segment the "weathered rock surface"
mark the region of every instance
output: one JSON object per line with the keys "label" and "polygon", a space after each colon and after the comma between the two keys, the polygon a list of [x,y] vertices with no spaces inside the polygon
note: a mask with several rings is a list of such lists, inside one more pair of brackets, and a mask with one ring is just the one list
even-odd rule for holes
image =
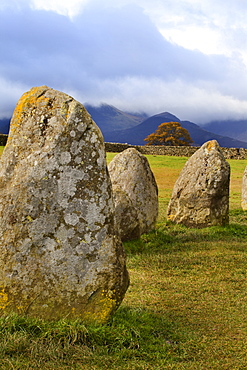
{"label": "weathered rock surface", "polygon": [[83,106],[66,94],[41,86],[30,90],[21,97],[13,114],[8,142],[1,159],[0,172],[0,309],[5,312],[14,311],[45,318],[79,317],[92,322],[105,322],[120,304],[128,286],[128,276],[125,265],[125,254],[114,223],[114,208],[111,183],[106,166],[103,138],[100,131]]}
{"label": "weathered rock surface", "polygon": [[118,225],[120,237],[122,241],[132,240],[140,238],[140,227],[138,217],[138,213],[127,193],[118,186],[113,186],[113,191],[115,207],[115,212],[116,220]]}
{"label": "weathered rock surface", "polygon": [[229,192],[230,166],[226,161],[221,151],[217,141],[213,140],[206,143],[189,158],[175,184],[170,202],[167,211],[168,219],[177,223],[183,224],[189,227],[205,227],[215,225],[226,225],[229,221]]}
{"label": "weathered rock surface", "polygon": [[[125,240],[133,238],[137,238],[142,234],[151,231],[155,226],[158,214],[158,190],[156,182],[146,157],[133,148],[129,148],[116,155],[110,163],[108,167],[110,176],[113,186],[113,191],[115,195],[117,189],[120,189],[127,194],[127,196],[114,195],[117,207],[117,223]],[[136,214],[136,222],[132,222],[132,231],[131,228],[131,222],[127,222],[127,215],[128,213]],[[131,204],[132,203],[134,209],[131,212]],[[130,202],[126,201],[128,195]]]}
{"label": "weathered rock surface", "polygon": [[246,211],[247,209],[247,166],[246,166],[243,177],[242,184],[242,198],[241,205],[243,210]]}

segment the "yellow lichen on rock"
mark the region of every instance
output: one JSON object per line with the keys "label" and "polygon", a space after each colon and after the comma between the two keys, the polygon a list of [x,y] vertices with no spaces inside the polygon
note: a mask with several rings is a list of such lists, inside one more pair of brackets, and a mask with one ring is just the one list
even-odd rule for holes
{"label": "yellow lichen on rock", "polygon": [[16,107],[14,111],[13,116],[11,122],[11,129],[9,135],[8,140],[11,140],[11,138],[15,131],[18,129],[22,122],[22,118],[30,108],[31,107],[35,107],[37,104],[37,99],[44,99],[44,100],[47,104],[49,100],[47,97],[42,96],[42,94],[45,88],[49,89],[45,86],[41,86],[39,87],[34,87],[27,92],[23,94],[21,98],[20,98]]}
{"label": "yellow lichen on rock", "polygon": [[247,201],[243,199],[242,198],[241,205],[242,208],[245,212],[247,209]]}
{"label": "yellow lichen on rock", "polygon": [[8,294],[6,293],[4,288],[0,289],[0,309],[5,309],[9,303]]}
{"label": "yellow lichen on rock", "polygon": [[91,309],[90,308],[86,311],[83,314],[83,319],[87,322],[95,322],[99,324],[103,324],[107,322],[111,316],[113,312],[117,309],[118,305],[114,292],[110,291],[106,292],[107,291],[103,290],[94,298],[94,303]]}
{"label": "yellow lichen on rock", "polygon": [[0,308],[6,313],[15,312],[45,319],[60,319],[64,317],[83,318],[101,323],[106,321],[120,304],[128,287],[129,281],[126,265],[126,256],[116,227],[111,183],[106,165],[104,142],[101,132],[84,107],[70,96],[44,86],[33,88],[22,96],[18,103],[11,122],[9,139],[1,159],[0,181],[1,185],[0,224]]}
{"label": "yellow lichen on rock", "polygon": [[67,121],[69,114],[69,107],[68,102],[64,102],[61,107],[60,109],[60,113]]}
{"label": "yellow lichen on rock", "polygon": [[206,141],[205,150],[206,148],[208,152],[209,152],[214,149],[217,148],[219,148],[219,146],[216,140],[212,140],[207,142]]}
{"label": "yellow lichen on rock", "polygon": [[169,214],[171,215],[167,215],[167,220],[170,221],[174,221],[174,220],[176,216],[177,215],[173,215]]}

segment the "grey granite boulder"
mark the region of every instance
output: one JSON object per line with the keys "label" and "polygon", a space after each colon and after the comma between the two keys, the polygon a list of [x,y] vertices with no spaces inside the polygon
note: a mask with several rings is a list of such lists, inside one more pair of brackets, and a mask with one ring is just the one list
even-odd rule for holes
{"label": "grey granite boulder", "polygon": [[33,88],[21,97],[13,114],[8,142],[1,159],[0,172],[0,310],[4,312],[14,311],[44,318],[78,317],[91,322],[105,322],[121,303],[129,283],[125,262],[125,254],[114,223],[114,208],[111,183],[106,166],[104,144],[102,134],[83,106],[71,97],[63,93],[42,86]]}
{"label": "grey granite boulder", "polygon": [[[152,230],[155,226],[158,214],[158,189],[155,179],[148,162],[147,158],[140,153],[134,148],[129,148],[116,155],[110,163],[108,167],[110,176],[113,186],[114,194],[119,189],[127,194],[122,197],[122,204],[120,207],[121,200],[118,195],[113,195],[117,200],[116,206],[122,211],[117,210],[117,223],[122,231],[122,236],[124,233],[124,240],[136,238],[143,234]],[[129,223],[122,221],[127,219],[126,214],[130,212],[131,202],[132,204],[132,215],[136,214],[136,222],[131,220]],[[123,225],[126,224],[126,231],[123,230]],[[127,197],[130,201],[126,202]]]}
{"label": "grey granite boulder", "polygon": [[180,223],[190,227],[198,227],[198,228],[216,225],[226,225],[229,221],[229,191],[230,167],[223,155],[217,141],[214,140],[207,142],[190,157],[184,167],[175,183],[171,199],[169,203],[167,213],[168,219],[176,223]]}

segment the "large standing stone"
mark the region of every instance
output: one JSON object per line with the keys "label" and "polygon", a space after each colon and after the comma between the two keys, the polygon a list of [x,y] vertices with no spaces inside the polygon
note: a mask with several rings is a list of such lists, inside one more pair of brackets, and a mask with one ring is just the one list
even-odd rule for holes
{"label": "large standing stone", "polygon": [[192,155],[185,165],[180,175],[175,184],[170,202],[168,206],[167,216],[169,220],[191,227],[205,227],[215,225],[224,225],[228,223],[229,219],[229,192],[230,166],[226,161],[217,142],[213,140],[206,143]]}
{"label": "large standing stone", "polygon": [[[158,190],[156,182],[146,157],[133,148],[129,148],[116,155],[110,163],[108,167],[110,176],[113,186],[113,191],[117,209],[116,213],[117,217],[117,223],[120,227],[122,239],[124,240],[136,238],[142,234],[150,231],[154,228],[158,214]],[[120,189],[127,194],[123,195],[118,189]],[[128,218],[128,214],[133,215]]]}
{"label": "large standing stone", "polygon": [[0,169],[0,307],[4,312],[15,311],[45,318],[79,317],[94,322],[105,322],[120,304],[128,286],[128,276],[125,265],[125,254],[114,225],[114,208],[111,183],[107,172],[103,139],[100,131],[83,106],[66,94],[41,86],[30,90],[21,97],[13,114],[8,142],[1,159]]}

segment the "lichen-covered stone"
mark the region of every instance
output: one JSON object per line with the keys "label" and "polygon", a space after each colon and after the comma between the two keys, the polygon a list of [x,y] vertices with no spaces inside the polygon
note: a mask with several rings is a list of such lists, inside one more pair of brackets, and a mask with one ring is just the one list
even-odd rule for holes
{"label": "lichen-covered stone", "polygon": [[138,217],[138,213],[127,193],[127,192],[122,189],[118,186],[113,186],[113,192],[115,207],[115,214],[116,220],[119,230],[120,237],[122,241],[125,241],[137,239],[140,237],[140,227]]}
{"label": "lichen-covered stone", "polygon": [[243,177],[242,182],[242,196],[241,205],[243,210],[246,211],[247,209],[247,166],[246,166]]}
{"label": "lichen-covered stone", "polygon": [[121,303],[128,285],[128,276],[125,265],[125,254],[114,223],[114,208],[111,184],[106,166],[103,137],[99,129],[81,104],[66,94],[42,86],[33,88],[21,97],[13,114],[8,142],[1,159],[0,170],[0,310],[5,312],[14,311],[44,318],[79,317],[92,322],[105,322]]}
{"label": "lichen-covered stone", "polygon": [[[130,203],[122,202],[122,206],[120,206],[120,197],[114,195],[115,199],[118,199],[117,205],[122,212],[117,211],[117,223],[125,236],[125,239],[135,238],[152,230],[155,226],[158,214],[158,190],[156,182],[146,157],[133,148],[129,148],[116,155],[110,163],[108,167],[110,176],[113,186],[113,192],[115,193],[116,189],[120,189],[127,194],[134,208],[131,213],[137,215],[138,227],[135,221],[132,224],[132,232],[130,223],[125,222],[126,218],[126,211],[130,212]],[[127,226],[126,231],[122,230],[125,223]],[[123,196],[121,200],[125,200]]]}
{"label": "lichen-covered stone", "polygon": [[226,225],[229,221],[229,191],[230,167],[223,155],[217,141],[213,140],[206,143],[189,158],[175,183],[171,199],[169,203],[167,213],[168,219],[174,222],[183,224],[189,227],[195,227],[199,228],[216,225]]}

